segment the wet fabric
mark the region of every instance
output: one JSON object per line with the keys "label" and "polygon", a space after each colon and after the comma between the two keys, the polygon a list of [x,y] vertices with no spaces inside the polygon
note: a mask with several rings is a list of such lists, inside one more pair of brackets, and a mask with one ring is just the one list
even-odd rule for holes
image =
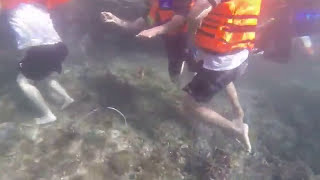
{"label": "wet fabric", "polygon": [[56,72],[61,73],[62,69],[62,63],[65,59],[68,54],[68,50],[64,43],[57,43],[59,44],[36,46],[32,47],[26,51],[26,54],[24,58],[20,61],[19,65],[19,69],[23,75],[32,80],[41,80],[49,76],[51,73]]}
{"label": "wet fabric", "polygon": [[16,35],[16,38],[18,49],[25,49],[29,47],[36,46],[55,44],[61,42],[61,38],[60,37],[55,30],[49,13],[39,7],[32,4],[20,4],[16,9],[12,10],[9,14],[9,23],[11,27],[14,31]]}
{"label": "wet fabric", "polygon": [[205,69],[217,71],[222,71],[231,70],[236,68],[242,64],[248,57],[249,56],[249,52],[247,49],[239,51],[235,53],[225,54],[215,54],[208,52],[207,52],[200,49],[197,52],[196,59],[199,60],[203,60],[203,66]]}
{"label": "wet fabric", "polygon": [[195,44],[200,48],[210,52],[219,53],[229,53],[236,50],[248,49],[251,50],[254,48],[254,44],[256,35],[256,29],[260,12],[261,0],[231,0],[229,1],[221,2],[211,10],[208,14],[202,21],[200,26],[197,31],[195,39]]}
{"label": "wet fabric", "polygon": [[[201,64],[199,69],[197,73],[190,83],[185,87],[182,89],[186,92],[196,100],[197,102],[202,103],[207,103],[211,100],[214,95],[226,87],[229,83],[233,82],[239,77],[244,74],[246,70],[248,65],[248,61],[244,61],[241,65],[234,69],[225,71],[216,71],[210,70],[203,68]],[[204,62],[199,62],[202,63]]]}

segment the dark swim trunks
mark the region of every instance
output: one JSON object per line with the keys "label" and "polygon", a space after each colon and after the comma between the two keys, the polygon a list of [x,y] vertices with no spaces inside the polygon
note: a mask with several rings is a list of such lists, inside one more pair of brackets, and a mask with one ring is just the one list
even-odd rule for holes
{"label": "dark swim trunks", "polygon": [[174,81],[180,74],[181,69],[182,67],[183,61],[185,61],[187,57],[187,37],[185,33],[178,33],[178,34],[167,36],[169,35],[165,36],[164,37],[165,46],[168,58],[168,69],[169,75],[172,81]]}
{"label": "dark swim trunks", "polygon": [[58,44],[48,45],[34,46],[27,50],[25,57],[20,61],[19,65],[19,69],[23,75],[29,79],[34,80],[41,80],[49,76],[51,73],[56,72],[61,73],[62,69],[62,63],[65,59],[68,54],[68,50],[65,44],[61,43],[56,43]]}
{"label": "dark swim trunks", "polygon": [[248,64],[247,59],[246,61],[236,68],[231,70],[221,71],[215,71],[206,69],[202,67],[203,62],[200,62],[199,65],[200,68],[198,68],[197,74],[192,80],[183,90],[193,97],[197,102],[202,103],[206,103],[210,101],[214,95],[223,89],[230,83],[234,81],[243,74],[245,73]]}

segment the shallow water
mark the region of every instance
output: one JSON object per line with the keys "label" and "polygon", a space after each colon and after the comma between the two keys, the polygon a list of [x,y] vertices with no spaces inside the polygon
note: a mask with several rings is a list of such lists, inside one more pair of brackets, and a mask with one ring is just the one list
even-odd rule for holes
{"label": "shallow water", "polygon": [[[237,83],[240,99],[246,114],[245,121],[250,125],[250,137],[252,142],[254,153],[249,155],[244,152],[242,146],[233,139],[222,134],[220,130],[196,120],[188,118],[177,108],[180,104],[179,98],[184,94],[168,81],[166,58],[160,38],[149,42],[140,41],[113,27],[100,25],[97,12],[103,9],[113,9],[126,17],[138,16],[142,6],[134,2],[120,1],[80,1],[76,4],[72,3],[54,15],[57,28],[70,49],[70,55],[64,67],[64,72],[58,79],[77,102],[64,111],[60,111],[61,101],[53,99],[54,95],[39,83],[40,90],[58,118],[56,122],[46,125],[36,126],[33,120],[39,113],[22,93],[16,83],[16,64],[19,54],[11,45],[13,40],[8,35],[6,41],[1,41],[0,94],[0,179],[7,180],[125,180],[178,180],[182,179],[197,180],[223,179],[238,180],[276,180],[281,179],[286,180],[319,179],[320,164],[317,158],[320,147],[319,118],[320,87],[318,81],[320,74],[320,62],[315,58],[311,60],[297,54],[294,61],[289,64],[279,65],[257,57],[251,57],[248,72]],[[232,112],[226,99],[224,93],[220,93],[212,106],[228,118],[232,118]],[[141,66],[146,67],[144,79],[138,78],[138,71]],[[114,107],[126,116],[127,125],[119,113],[106,107]],[[77,19],[78,15],[85,12],[92,15]],[[2,34],[9,33],[0,24]]]}

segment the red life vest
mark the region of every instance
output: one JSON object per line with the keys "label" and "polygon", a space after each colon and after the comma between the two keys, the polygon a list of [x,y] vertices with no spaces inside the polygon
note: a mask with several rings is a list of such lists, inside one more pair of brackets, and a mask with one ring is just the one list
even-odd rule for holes
{"label": "red life vest", "polygon": [[227,53],[231,52],[235,50],[247,49],[251,50],[254,46],[254,44],[256,33],[255,34],[258,18],[260,12],[261,0],[226,0],[219,4],[204,18],[200,28],[199,28],[197,32],[195,41],[197,46],[205,50],[210,51],[216,53]]}
{"label": "red life vest", "polygon": [[[161,0],[149,0],[150,2],[150,7],[151,5],[147,19],[149,25],[152,26],[156,25],[157,24],[163,24],[169,22],[175,14],[174,10],[172,10],[172,5],[171,3],[175,0],[168,1],[169,4],[163,5],[161,5]],[[187,31],[187,27],[186,25],[173,32],[169,32],[169,34],[175,34],[179,32],[185,32]],[[191,8],[193,4],[192,2],[189,6],[189,8]]]}
{"label": "red life vest", "polygon": [[56,7],[61,4],[68,2],[70,0],[0,0],[0,4],[3,9],[7,9],[8,10],[12,9],[16,7],[21,3],[36,3],[41,4],[45,6],[49,9],[52,9]]}

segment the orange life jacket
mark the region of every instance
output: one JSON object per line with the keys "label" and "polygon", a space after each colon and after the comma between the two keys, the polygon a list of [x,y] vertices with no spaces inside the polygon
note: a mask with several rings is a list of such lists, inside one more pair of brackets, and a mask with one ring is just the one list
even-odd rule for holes
{"label": "orange life jacket", "polygon": [[[151,1],[150,4],[151,5],[149,13],[147,18],[149,26],[153,26],[156,24],[162,24],[166,23],[172,19],[172,18],[175,14],[174,10],[172,10],[172,6],[171,8],[169,3],[168,6],[169,7],[161,7],[160,2],[159,0],[149,0]],[[186,25],[173,32],[169,32],[169,34],[174,34],[178,32],[185,32],[187,31],[187,27]],[[190,9],[193,5],[193,0],[192,3],[189,5]],[[173,0],[171,0],[171,4]]]}
{"label": "orange life jacket", "polygon": [[37,3],[41,4],[45,6],[49,9],[51,9],[57,7],[59,5],[69,1],[70,0],[0,0],[0,4],[3,9],[7,9],[8,10],[12,9],[16,7],[21,3]]}
{"label": "orange life jacket", "polygon": [[208,16],[203,19],[201,26],[198,30],[195,39],[197,46],[203,49],[211,52],[220,53],[228,53],[237,50],[246,49],[250,50],[254,48],[254,44],[256,33],[255,34],[258,18],[260,12],[261,0],[225,0],[212,9]]}

